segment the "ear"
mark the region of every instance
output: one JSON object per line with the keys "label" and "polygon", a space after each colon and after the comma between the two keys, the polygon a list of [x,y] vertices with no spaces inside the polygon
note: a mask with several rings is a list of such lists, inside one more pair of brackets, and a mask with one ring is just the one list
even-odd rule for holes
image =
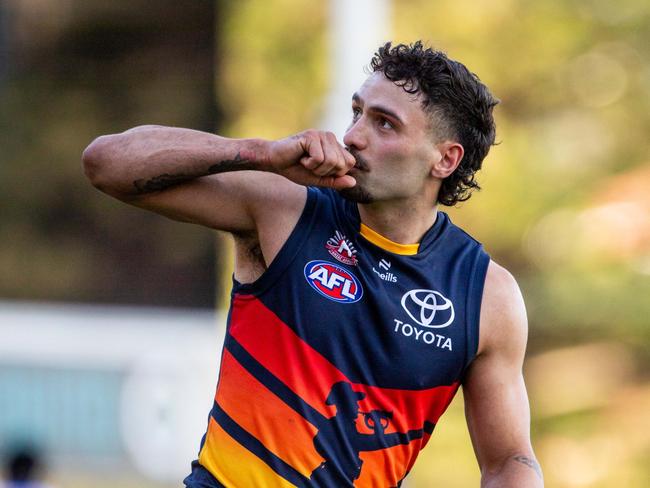
{"label": "ear", "polygon": [[440,157],[433,165],[431,171],[431,175],[440,179],[444,179],[454,172],[462,160],[464,154],[464,150],[462,145],[456,142],[450,141],[445,141],[438,144],[437,147]]}

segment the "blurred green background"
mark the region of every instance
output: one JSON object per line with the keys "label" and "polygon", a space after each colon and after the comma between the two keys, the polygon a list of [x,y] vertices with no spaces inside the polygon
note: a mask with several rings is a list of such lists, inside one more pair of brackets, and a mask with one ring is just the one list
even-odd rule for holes
{"label": "blurred green background", "polygon": [[[496,110],[499,145],[491,150],[479,180],[484,189],[451,213],[454,220],[485,244],[492,257],[512,271],[522,287],[529,313],[530,334],[526,376],[531,401],[533,442],[549,487],[650,487],[650,115],[650,4],[645,0],[548,0],[540,3],[526,0],[392,0],[389,38],[404,43],[420,38],[468,65],[502,101]],[[206,230],[177,223],[124,206],[98,193],[84,180],[79,154],[94,137],[146,123],[183,126],[239,137],[281,137],[317,124],[325,112],[325,96],[333,77],[328,64],[328,3],[303,0],[178,1],[6,0],[0,4],[0,291],[2,299],[156,305],[211,308],[227,290],[229,259],[226,240]],[[479,475],[462,415],[462,398],[456,398],[409,478],[410,488],[478,486]],[[57,486],[101,486],[99,482],[56,471],[48,475]]]}

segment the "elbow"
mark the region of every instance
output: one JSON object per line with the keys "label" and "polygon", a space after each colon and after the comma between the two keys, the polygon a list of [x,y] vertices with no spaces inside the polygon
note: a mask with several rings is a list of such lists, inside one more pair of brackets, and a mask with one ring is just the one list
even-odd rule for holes
{"label": "elbow", "polygon": [[531,449],[524,449],[516,453],[494,460],[490,463],[485,463],[481,464],[481,488],[498,488],[514,486],[538,487],[543,488],[544,484],[544,480],[542,470]]}
{"label": "elbow", "polygon": [[110,186],[110,181],[109,176],[111,172],[110,169],[111,163],[110,152],[111,140],[113,136],[100,136],[91,142],[91,144],[82,152],[82,164],[85,175],[94,187],[102,191],[106,191]]}

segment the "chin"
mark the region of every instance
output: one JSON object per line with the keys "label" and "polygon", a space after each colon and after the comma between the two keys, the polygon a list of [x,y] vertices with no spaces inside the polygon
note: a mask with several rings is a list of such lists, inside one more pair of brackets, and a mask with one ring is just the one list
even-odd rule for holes
{"label": "chin", "polygon": [[338,190],[339,194],[344,198],[351,201],[358,203],[365,204],[369,204],[374,202],[373,196],[367,191],[361,187],[357,184],[355,187]]}

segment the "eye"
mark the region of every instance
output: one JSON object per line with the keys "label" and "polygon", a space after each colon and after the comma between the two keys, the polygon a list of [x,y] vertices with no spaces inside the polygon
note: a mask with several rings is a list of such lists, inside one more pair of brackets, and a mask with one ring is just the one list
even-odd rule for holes
{"label": "eye", "polygon": [[387,119],[383,117],[379,117],[378,122],[380,128],[385,129],[393,129],[394,127],[393,123]]}
{"label": "eye", "polygon": [[361,114],[361,109],[358,107],[353,107],[352,110],[352,120],[355,121],[358,119]]}

